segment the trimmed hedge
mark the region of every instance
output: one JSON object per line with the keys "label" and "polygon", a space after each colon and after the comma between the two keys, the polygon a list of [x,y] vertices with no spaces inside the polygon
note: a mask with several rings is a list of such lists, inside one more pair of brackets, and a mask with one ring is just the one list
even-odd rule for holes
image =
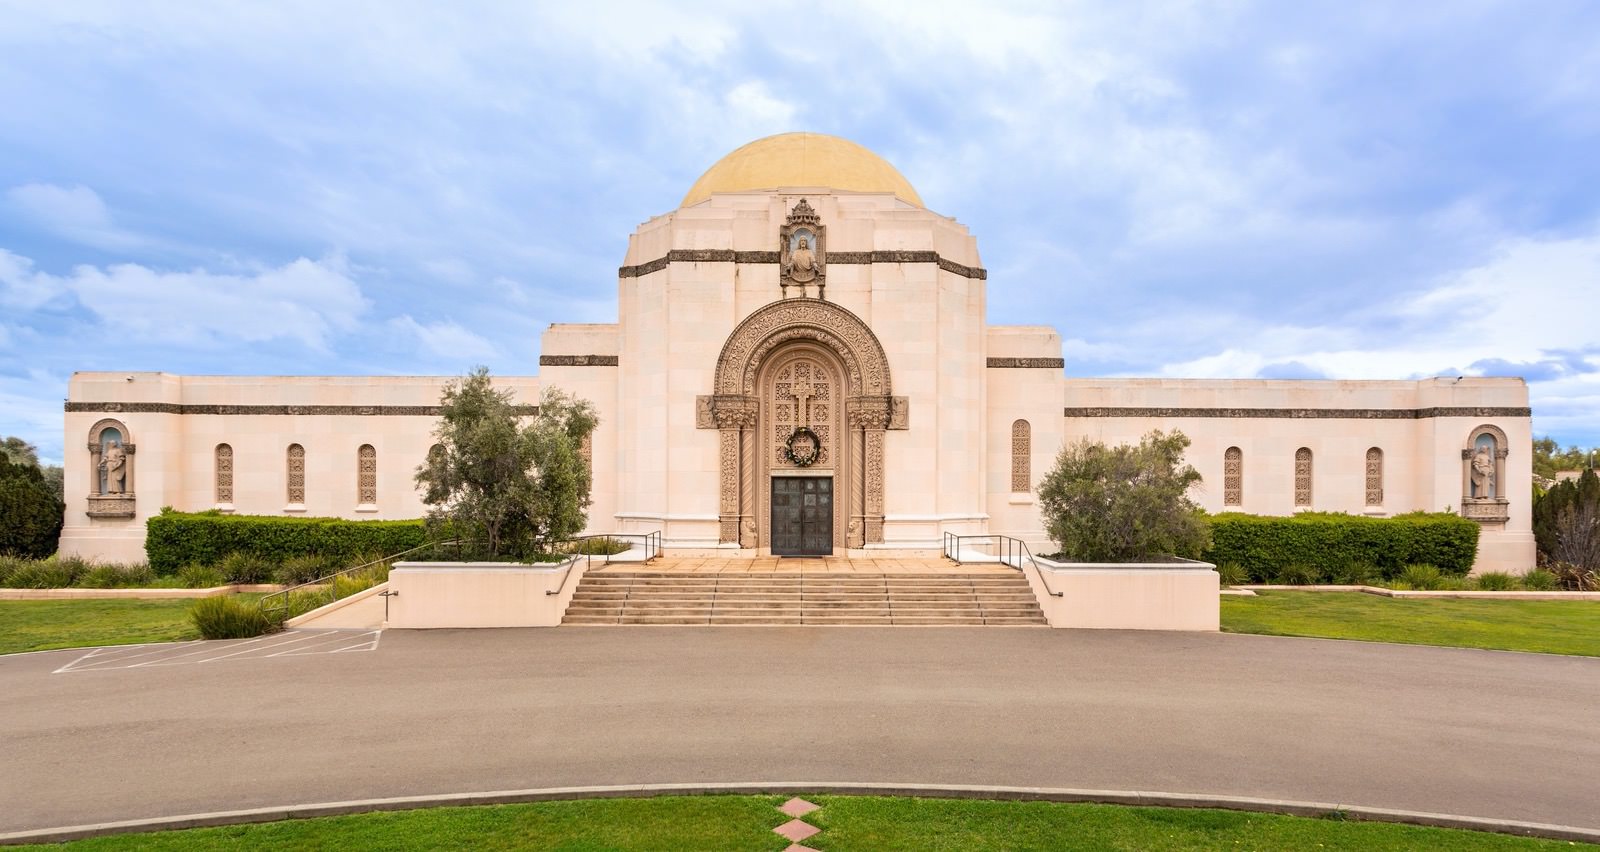
{"label": "trimmed hedge", "polygon": [[147,521],[146,551],[151,567],[160,574],[171,574],[186,564],[217,565],[232,552],[258,557],[278,565],[290,559],[313,554],[343,563],[367,554],[390,555],[423,545],[429,539],[423,520],[348,520],[335,518],[226,515],[214,510],[190,514],[166,510]]}
{"label": "trimmed hedge", "polygon": [[1382,572],[1384,579],[1393,579],[1409,564],[1432,564],[1445,576],[1463,576],[1469,572],[1477,555],[1479,524],[1451,513],[1411,513],[1385,519],[1344,514],[1308,512],[1286,517],[1259,516],[1240,513],[1224,513],[1210,517],[1214,543],[1202,558],[1215,564],[1236,563],[1248,572],[1251,582],[1270,582],[1290,566],[1313,565],[1329,576],[1351,565],[1372,565]]}

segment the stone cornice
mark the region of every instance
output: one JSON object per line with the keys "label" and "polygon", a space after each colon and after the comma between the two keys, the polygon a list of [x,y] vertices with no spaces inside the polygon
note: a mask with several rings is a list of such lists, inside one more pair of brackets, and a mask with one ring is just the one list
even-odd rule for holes
{"label": "stone cornice", "polygon": [[613,355],[541,355],[539,359],[539,366],[574,366],[578,367],[591,366],[607,366],[614,367],[619,365],[619,356]]}
{"label": "stone cornice", "polygon": [[1037,368],[1064,369],[1064,358],[1035,357],[1031,358],[1009,357],[989,357],[986,362],[987,368]]}
{"label": "stone cornice", "polygon": [[[368,406],[346,405],[219,405],[140,402],[72,402],[65,402],[65,411],[69,413],[149,413],[154,414],[243,416],[252,415],[321,416],[440,416],[441,406],[398,406],[388,405]],[[513,407],[518,415],[537,415],[539,406],[519,405]]]}
{"label": "stone cornice", "polygon": [[[672,262],[719,262],[749,264],[779,264],[779,253],[775,251],[736,251],[724,249],[673,249],[664,256],[635,266],[619,267],[619,278],[641,277],[664,269]],[[980,267],[967,266],[943,258],[935,251],[881,251],[859,252],[829,251],[826,256],[826,264],[852,265],[882,263],[934,263],[941,269],[971,279],[987,279],[987,271]]]}
{"label": "stone cornice", "polygon": [[1243,418],[1310,419],[1389,419],[1406,420],[1445,417],[1531,417],[1531,409],[1524,407],[1447,407],[1378,409],[1374,408],[1336,409],[1274,408],[1218,408],[1066,407],[1063,416],[1070,418]]}

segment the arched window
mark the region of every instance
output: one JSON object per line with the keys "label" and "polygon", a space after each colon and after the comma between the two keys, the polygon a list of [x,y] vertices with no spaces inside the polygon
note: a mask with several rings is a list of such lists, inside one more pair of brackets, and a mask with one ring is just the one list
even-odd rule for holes
{"label": "arched window", "polygon": [[219,443],[215,449],[215,470],[214,474],[215,492],[215,502],[220,505],[232,505],[234,497],[234,458],[233,451],[230,445],[226,443]]}
{"label": "arched window", "polygon": [[1383,505],[1384,498],[1383,485],[1383,452],[1380,448],[1372,447],[1366,453],[1365,487],[1366,497],[1366,505],[1370,507],[1379,507]]}
{"label": "arched window", "polygon": [[289,505],[302,506],[305,502],[305,450],[300,444],[296,443],[288,446],[286,457],[287,497]]}
{"label": "arched window", "polygon": [[358,467],[357,471],[358,503],[364,506],[375,506],[377,501],[377,465],[375,448],[369,444],[359,446],[358,453]]}
{"label": "arched window", "polygon": [[1295,457],[1295,507],[1300,508],[1307,508],[1312,505],[1313,493],[1312,483],[1313,479],[1313,462],[1312,451],[1308,448],[1303,447],[1297,450]]}
{"label": "arched window", "polygon": [[1225,451],[1224,464],[1224,506],[1242,506],[1242,450],[1237,447],[1230,447]]}
{"label": "arched window", "polygon": [[1017,494],[1031,491],[1031,424],[1026,419],[1017,419],[1012,426],[1011,490]]}

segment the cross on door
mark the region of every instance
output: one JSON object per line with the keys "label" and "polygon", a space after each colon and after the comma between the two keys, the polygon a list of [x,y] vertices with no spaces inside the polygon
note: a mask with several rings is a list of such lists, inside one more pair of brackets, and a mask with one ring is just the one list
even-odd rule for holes
{"label": "cross on door", "polygon": [[809,377],[797,375],[791,393],[798,403],[796,412],[802,425],[810,426],[810,415],[809,402],[815,394],[815,388]]}

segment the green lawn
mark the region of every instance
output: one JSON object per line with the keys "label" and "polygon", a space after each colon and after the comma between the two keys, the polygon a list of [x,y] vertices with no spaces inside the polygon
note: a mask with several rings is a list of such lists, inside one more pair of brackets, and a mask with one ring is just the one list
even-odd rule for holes
{"label": "green lawn", "polygon": [[1258,592],[1256,597],[1223,596],[1221,603],[1222,628],[1225,632],[1333,638],[1593,656],[1600,656],[1600,601],[1543,601],[1388,598],[1353,592]]}
{"label": "green lawn", "polygon": [[[808,796],[823,807],[806,818],[824,831],[804,843],[819,850],[1158,850],[1217,849],[1476,850],[1580,848],[1575,844],[1479,833],[1385,824],[1194,809],[1133,808],[1099,805],[864,797]],[[91,839],[65,845],[70,849],[217,850],[272,848],[315,850],[547,849],[580,850],[781,850],[789,844],[770,830],[788,819],[775,809],[784,796],[709,796],[596,800],[382,813]]]}
{"label": "green lawn", "polygon": [[187,616],[190,600],[95,599],[84,600],[0,601],[0,653],[7,653],[77,647],[185,640],[200,638]]}

